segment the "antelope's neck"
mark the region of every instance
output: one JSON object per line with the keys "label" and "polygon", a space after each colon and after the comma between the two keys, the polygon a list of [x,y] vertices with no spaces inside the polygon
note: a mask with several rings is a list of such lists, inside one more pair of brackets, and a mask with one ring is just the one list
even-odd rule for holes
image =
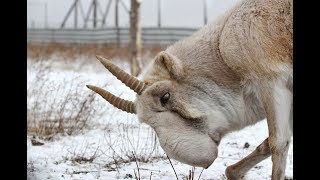
{"label": "antelope's neck", "polygon": [[201,77],[211,80],[215,81],[216,84],[228,86],[232,86],[237,85],[240,81],[239,76],[230,68],[224,62],[220,54],[219,41],[220,35],[224,25],[222,21],[218,21],[218,23],[212,24],[208,24],[195,33],[191,36],[180,41],[169,47],[166,51],[174,55],[182,61],[184,69],[186,73],[186,78]]}

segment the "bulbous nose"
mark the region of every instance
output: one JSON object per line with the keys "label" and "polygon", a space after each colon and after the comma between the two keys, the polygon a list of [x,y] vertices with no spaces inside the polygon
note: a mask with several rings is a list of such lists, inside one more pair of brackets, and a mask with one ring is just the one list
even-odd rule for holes
{"label": "bulbous nose", "polygon": [[217,158],[218,152],[217,144],[207,135],[205,134],[192,131],[187,133],[181,131],[181,132],[171,129],[160,129],[156,130],[159,140],[161,146],[166,153],[169,157],[183,163],[193,166],[208,168],[214,161]]}

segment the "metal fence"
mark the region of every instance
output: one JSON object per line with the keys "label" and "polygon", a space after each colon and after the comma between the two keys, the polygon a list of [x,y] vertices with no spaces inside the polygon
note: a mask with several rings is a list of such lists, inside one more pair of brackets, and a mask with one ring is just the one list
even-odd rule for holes
{"label": "metal fence", "polygon": [[[130,40],[129,28],[105,28],[101,29],[27,29],[27,42],[36,43],[111,43],[128,44]],[[167,45],[172,44],[177,41],[185,37],[189,36],[197,30],[196,28],[165,28],[150,27],[146,28],[142,28],[142,45],[153,45],[157,44],[162,45]]]}

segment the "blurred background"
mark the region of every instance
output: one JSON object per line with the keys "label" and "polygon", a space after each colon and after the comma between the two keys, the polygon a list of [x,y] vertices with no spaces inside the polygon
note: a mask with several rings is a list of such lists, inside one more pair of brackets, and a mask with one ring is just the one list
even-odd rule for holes
{"label": "blurred background", "polygon": [[[151,56],[182,38],[190,35],[202,26],[213,20],[230,7],[238,0],[143,0],[50,0],[28,0],[27,5],[27,31],[28,55],[32,57],[45,55],[49,55],[55,51],[59,51],[57,44],[64,48],[65,54],[73,55],[75,52],[66,53],[73,47],[86,47],[76,53],[86,54],[85,49],[96,49],[99,53],[103,46],[114,51],[121,50],[122,54],[116,53],[124,59],[133,59],[130,55],[135,57],[140,64],[145,59],[140,57],[147,54]],[[129,22],[137,24],[137,28],[130,32],[130,27],[136,26]],[[138,54],[130,54],[130,49],[136,49]],[[37,46],[40,43],[42,47],[45,43],[47,51]],[[108,53],[110,58],[114,58],[114,53]],[[137,47],[130,46],[130,43],[135,44],[136,41]],[[137,37],[133,39],[133,35],[137,33]],[[130,11],[133,15],[130,21]],[[135,11],[139,14],[134,17]],[[131,4],[135,2],[136,6]],[[132,74],[137,75],[137,73]]]}
{"label": "blurred background", "polygon": [[[198,28],[204,24],[204,16],[207,16],[209,21],[233,5],[238,0],[155,0],[142,0],[140,9],[141,13],[141,26],[146,27],[187,27]],[[84,20],[87,15],[93,0],[27,0],[27,22],[28,28],[59,28],[71,8],[72,8],[70,16],[65,25],[66,28],[74,28],[74,16],[77,16],[78,22],[76,27],[80,29],[83,28]],[[120,27],[129,27],[129,15],[128,11],[130,10],[131,0],[96,0],[97,16],[97,28],[101,28],[101,24],[101,20],[105,19],[105,23],[102,27],[115,27],[115,14],[118,14]],[[92,26],[93,16],[89,17],[87,28],[93,28]],[[115,13],[116,9],[118,9],[118,13]]]}

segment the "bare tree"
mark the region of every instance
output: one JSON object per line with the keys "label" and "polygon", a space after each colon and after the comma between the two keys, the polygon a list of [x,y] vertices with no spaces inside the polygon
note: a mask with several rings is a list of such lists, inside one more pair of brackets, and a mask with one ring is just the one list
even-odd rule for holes
{"label": "bare tree", "polygon": [[130,57],[131,65],[131,73],[133,76],[137,76],[140,72],[140,70],[141,70],[139,65],[141,60],[141,37],[140,18],[140,6],[141,0],[131,0],[130,19],[130,45],[131,53]]}

